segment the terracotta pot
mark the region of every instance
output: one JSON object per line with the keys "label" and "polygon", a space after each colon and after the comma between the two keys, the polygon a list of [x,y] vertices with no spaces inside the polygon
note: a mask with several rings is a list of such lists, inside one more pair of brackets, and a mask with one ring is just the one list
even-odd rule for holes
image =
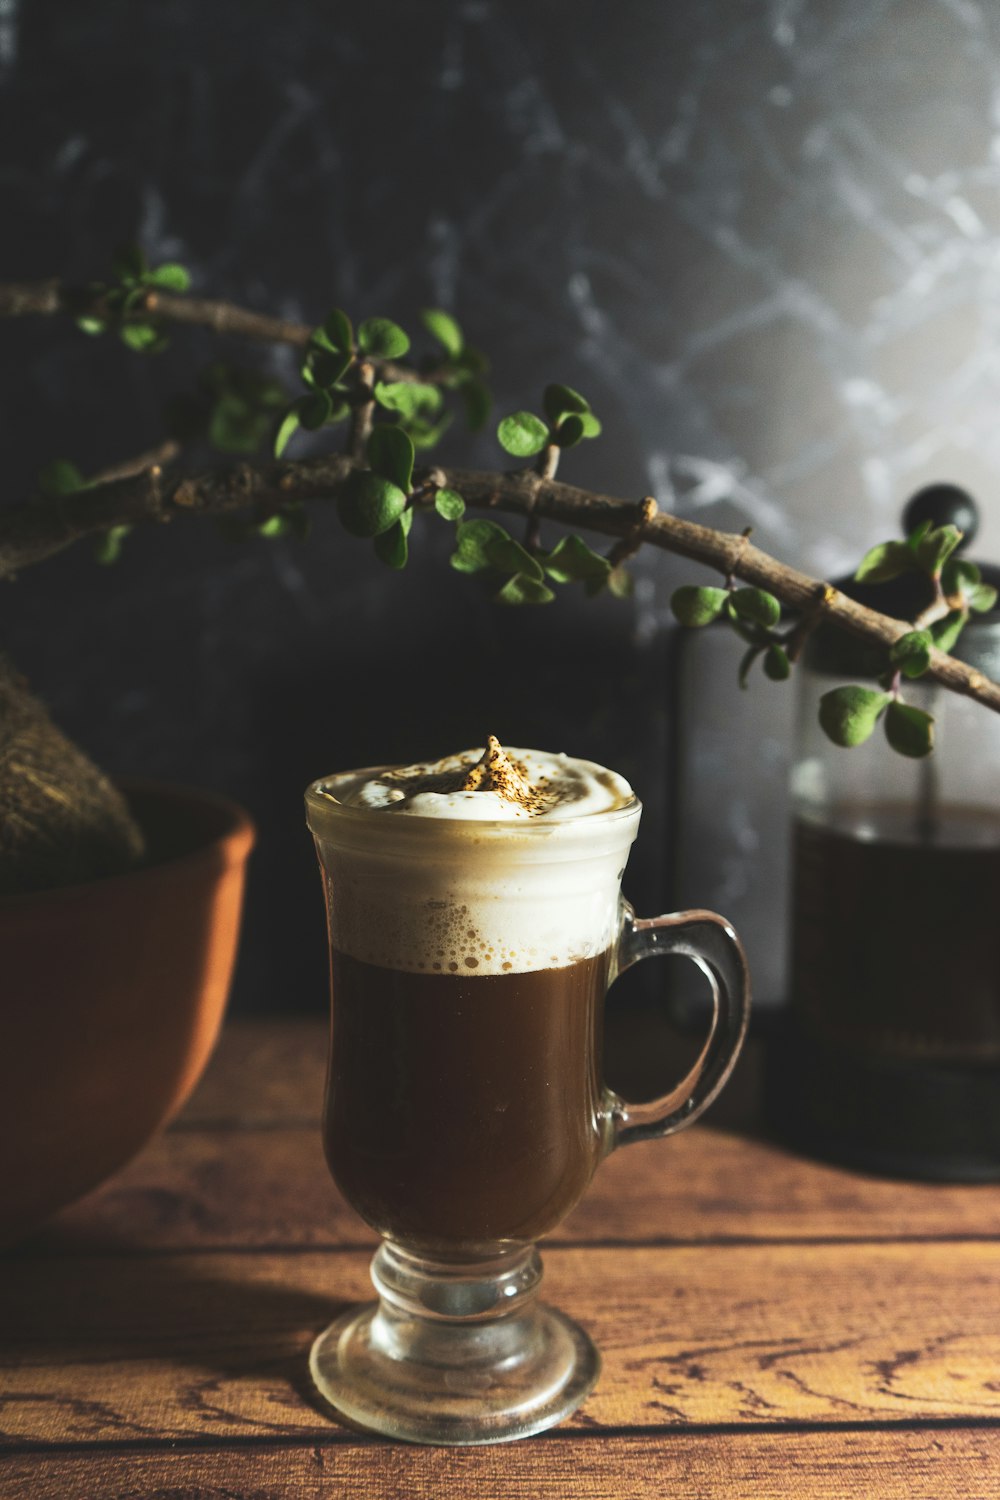
{"label": "terracotta pot", "polygon": [[10,1242],[105,1179],[131,1158],[183,1104],[205,1068],[221,1023],[236,953],[246,860],[255,834],[247,814],[235,804],[201,792],[139,784],[124,789],[147,838],[147,862],[130,873],[62,889],[0,900],[0,1242]]}

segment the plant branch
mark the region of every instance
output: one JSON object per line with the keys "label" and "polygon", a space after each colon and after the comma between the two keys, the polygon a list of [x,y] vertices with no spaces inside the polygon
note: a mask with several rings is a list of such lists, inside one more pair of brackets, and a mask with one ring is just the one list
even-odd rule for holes
{"label": "plant branch", "polygon": [[[888,647],[913,626],[858,604],[830,586],[776,560],[741,537],[647,508],[638,516],[635,502],[590,492],[528,470],[507,474],[435,467],[415,474],[415,484],[456,489],[471,507],[548,519],[564,525],[660,548],[771,591],[794,612],[824,619],[858,637]],[[73,495],[55,500],[39,500],[0,511],[0,577],[10,577],[86,536],[146,520],[166,521],[180,513],[227,514],[257,506],[277,512],[292,501],[331,501],[341,491],[356,465],[347,455],[332,455],[295,463],[245,464],[185,477],[164,474],[158,464],[121,477],[100,480]],[[1000,685],[959,661],[934,648],[927,677],[1000,713]]]}
{"label": "plant branch", "polygon": [[[312,326],[256,312],[226,301],[173,294],[150,287],[123,313],[109,305],[105,287],[76,286],[54,278],[45,280],[19,283],[0,283],[0,318],[67,315],[73,318],[86,317],[106,321],[112,326],[122,323],[148,322],[205,327],[221,334],[304,348],[314,331]],[[439,383],[445,372],[430,368],[424,370],[385,359],[374,363],[376,377],[387,382],[414,382]]]}
{"label": "plant branch", "polygon": [[364,465],[367,443],[372,430],[375,406],[374,393],[375,370],[372,362],[362,361],[357,364],[355,402],[352,408],[347,441],[347,452],[360,465]]}

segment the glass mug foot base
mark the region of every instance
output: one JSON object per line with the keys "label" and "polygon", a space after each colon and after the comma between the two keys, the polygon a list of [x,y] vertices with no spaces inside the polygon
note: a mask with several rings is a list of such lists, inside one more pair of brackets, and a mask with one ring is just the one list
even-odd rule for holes
{"label": "glass mug foot base", "polygon": [[387,1243],[376,1253],[371,1272],[381,1300],[365,1307],[349,1309],[322,1333],[311,1348],[310,1368],[317,1390],[339,1416],[355,1427],[411,1442],[440,1445],[473,1445],[517,1440],[560,1423],[581,1404],[599,1377],[600,1356],[587,1334],[561,1312],[536,1301],[542,1264],[531,1246],[475,1263],[437,1263]]}

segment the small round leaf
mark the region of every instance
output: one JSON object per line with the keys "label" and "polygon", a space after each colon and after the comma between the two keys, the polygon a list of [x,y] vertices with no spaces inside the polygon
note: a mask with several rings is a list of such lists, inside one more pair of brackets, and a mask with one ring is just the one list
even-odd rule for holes
{"label": "small round leaf", "polygon": [[440,309],[424,309],[420,315],[423,325],[444,349],[448,355],[455,357],[462,353],[464,346],[464,336],[459,324],[449,313]]}
{"label": "small round leaf", "polygon": [[[408,529],[403,523],[403,516],[387,530],[375,536],[373,540],[373,546],[377,557],[385,564],[393,569],[400,570],[405,567],[408,559]],[[404,512],[404,516],[412,513]]]}
{"label": "small round leaf", "polygon": [[298,410],[293,406],[285,415],[278,428],[274,439],[273,450],[275,458],[280,458],[284,452],[291,438],[298,429],[300,424]]}
{"label": "small round leaf", "polygon": [[361,537],[374,537],[386,531],[397,522],[406,508],[406,494],[397,486],[380,475],[367,471],[359,471],[352,474],[336,502],[338,516],[345,529],[353,535]]}
{"label": "small round leaf", "polygon": [[742,619],[767,628],[773,627],[780,620],[781,608],[779,601],[770,593],[762,589],[754,587],[745,587],[732,592],[731,602],[736,614]]}
{"label": "small round leaf", "polygon": [[410,346],[409,338],[403,329],[389,319],[381,318],[372,318],[364,321],[358,328],[358,344],[361,351],[372,358],[383,359],[396,359],[405,354]]}
{"label": "small round leaf", "polygon": [[888,742],[895,751],[910,758],[922,758],[932,751],[934,739],[934,720],[931,714],[895,699],[889,704],[885,718],[885,731]]}
{"label": "small round leaf", "polygon": [[372,470],[397,486],[405,493],[410,491],[414,461],[414,444],[402,427],[381,424],[374,427],[368,439],[367,450],[368,461]]}
{"label": "small round leaf", "polygon": [[296,406],[301,426],[307,430],[317,430],[325,424],[332,414],[332,401],[330,396],[325,390],[316,390],[300,399]]}
{"label": "small round leaf", "polygon": [[771,681],[783,681],[788,679],[791,673],[791,663],[786,650],[781,646],[775,643],[767,648],[764,658],[763,666],[765,674]]}
{"label": "small round leaf", "polygon": [[322,330],[331,347],[335,350],[349,354],[353,353],[353,329],[350,319],[344,311],[335,307],[327,316],[322,326]]}
{"label": "small round leaf", "polygon": [[559,384],[550,384],[545,389],[543,396],[543,408],[552,425],[556,425],[568,414],[579,414],[589,412],[590,404],[580,393],[567,386]]}
{"label": "small round leaf", "polygon": [[142,323],[126,323],[119,328],[119,334],[122,340],[128,347],[137,352],[152,353],[157,352],[166,346],[166,339],[155,326]]}
{"label": "small round leaf", "polygon": [[580,442],[586,436],[581,415],[573,414],[563,418],[555,432],[555,440],[560,448],[570,448]]}
{"label": "small round leaf", "polygon": [[934,642],[928,630],[921,629],[905,633],[895,641],[890,650],[890,661],[908,678],[917,678],[925,673],[930,663],[930,650]]}
{"label": "small round leaf", "polygon": [[150,285],[177,293],[185,293],[190,289],[191,277],[187,268],[180,264],[169,262],[160,265],[148,273],[146,280]]}
{"label": "small round leaf", "polygon": [[554,592],[536,578],[519,573],[511,576],[494,597],[496,602],[508,605],[542,604],[550,602],[555,598]]}
{"label": "small round leaf", "polygon": [[879,717],[891,699],[888,693],[878,692],[855,685],[848,685],[829,691],[820,698],[819,721],[825,733],[837,745],[848,748],[861,744],[871,736]]}
{"label": "small round leaf", "polygon": [[905,542],[891,541],[874,546],[865,554],[854,575],[856,581],[874,583],[888,581],[915,567],[914,553]]}
{"label": "small round leaf", "polygon": [[671,610],[680,624],[689,627],[698,627],[707,625],[719,617],[729,598],[728,591],[722,588],[710,587],[684,586],[674,591],[670,601]]}
{"label": "small round leaf", "polygon": [[549,428],[538,417],[527,411],[518,411],[501,420],[497,430],[497,437],[504,450],[515,457],[530,457],[541,451],[549,441]]}
{"label": "small round leaf", "polygon": [[464,499],[458,492],[450,489],[441,489],[436,492],[434,500],[435,509],[444,519],[454,522],[460,521],[466,510]]}

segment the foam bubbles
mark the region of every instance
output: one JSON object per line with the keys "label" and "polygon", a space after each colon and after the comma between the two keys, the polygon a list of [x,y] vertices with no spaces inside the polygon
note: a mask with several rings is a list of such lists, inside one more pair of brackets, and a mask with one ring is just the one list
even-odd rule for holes
{"label": "foam bubbles", "polygon": [[[550,780],[558,789],[545,812],[528,814],[522,806],[498,815],[491,791],[444,792],[415,791],[407,805],[370,801],[368,788],[386,787],[385,770],[345,773],[314,784],[307,794],[308,814],[326,876],[332,945],[363,961],[409,971],[477,977],[565,966],[607,951],[617,932],[620,876],[638,825],[640,807],[623,778],[592,763],[537,751],[509,751],[535,785]],[[477,751],[456,759],[476,764]]]}

